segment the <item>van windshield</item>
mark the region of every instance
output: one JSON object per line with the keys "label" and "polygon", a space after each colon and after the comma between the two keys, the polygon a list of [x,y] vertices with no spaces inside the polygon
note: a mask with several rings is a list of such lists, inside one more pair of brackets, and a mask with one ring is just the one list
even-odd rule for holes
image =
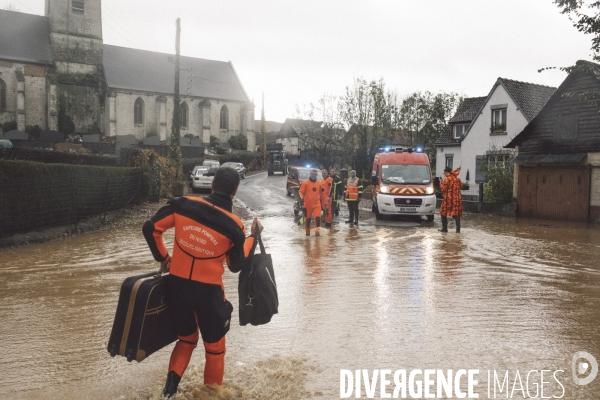
{"label": "van windshield", "polygon": [[[310,170],[308,169],[302,169],[304,170],[299,170],[299,179],[303,180],[308,179],[309,179],[310,175]],[[321,171],[318,171],[317,176],[317,180],[323,180],[322,173]]]}
{"label": "van windshield", "polygon": [[381,178],[383,183],[402,184],[429,184],[431,181],[430,169],[428,165],[404,164],[390,164],[388,165],[382,165],[382,176]]}

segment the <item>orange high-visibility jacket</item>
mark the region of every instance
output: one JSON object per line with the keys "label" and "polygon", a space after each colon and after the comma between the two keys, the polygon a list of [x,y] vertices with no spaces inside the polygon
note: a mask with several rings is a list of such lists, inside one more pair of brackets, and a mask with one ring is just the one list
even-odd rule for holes
{"label": "orange high-visibility jacket", "polygon": [[317,206],[321,207],[321,181],[317,181],[313,182],[309,180],[311,179],[306,179],[302,184],[299,191],[300,198],[304,200],[304,208],[313,208]]}
{"label": "orange high-visibility jacket", "polygon": [[346,183],[346,189],[345,200],[348,201],[357,201],[359,198],[359,189],[360,181],[361,180],[357,179],[352,183],[351,184],[348,180]]}
{"label": "orange high-visibility jacket", "polygon": [[244,226],[241,220],[231,213],[231,199],[227,196],[214,193],[204,199],[192,197],[180,197],[169,200],[168,205],[162,208],[149,220],[144,224],[143,232],[155,260],[162,261],[168,257],[168,251],[163,242],[162,235],[169,228],[175,228],[175,236],[170,269],[172,275],[205,283],[223,286],[222,275],[224,271],[223,262],[225,259],[231,272],[238,272],[252,261],[249,255],[253,248],[254,236],[246,238]]}

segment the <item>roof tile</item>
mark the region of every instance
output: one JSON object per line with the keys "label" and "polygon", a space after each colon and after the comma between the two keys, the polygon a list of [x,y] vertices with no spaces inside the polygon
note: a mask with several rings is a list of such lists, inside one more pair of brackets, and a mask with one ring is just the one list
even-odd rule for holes
{"label": "roof tile", "polygon": [[517,104],[522,110],[529,120],[532,120],[539,112],[558,88],[541,85],[507,79],[503,78],[499,78],[506,89],[513,97]]}

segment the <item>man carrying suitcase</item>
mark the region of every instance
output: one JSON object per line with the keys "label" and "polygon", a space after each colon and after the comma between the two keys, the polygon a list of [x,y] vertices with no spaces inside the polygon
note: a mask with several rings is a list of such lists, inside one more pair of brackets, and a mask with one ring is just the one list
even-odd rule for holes
{"label": "man carrying suitcase", "polygon": [[[162,396],[167,399],[176,396],[178,385],[199,339],[198,328],[204,344],[206,361],[204,373],[204,384],[222,385],[224,371],[225,335],[229,329],[233,306],[225,298],[222,279],[224,259],[232,272],[238,272],[251,262],[250,253],[253,248],[256,233],[263,229],[256,217],[251,225],[251,235],[246,238],[243,222],[232,213],[232,200],[238,190],[239,174],[233,168],[223,167],[217,170],[212,185],[212,194],[204,198],[188,197],[173,198],[150,219],[144,225],[143,232],[154,258],[161,263],[161,268],[170,272],[168,284],[169,308],[175,324],[178,340],[171,356],[166,384]],[[163,233],[170,228],[175,228],[174,247],[170,255],[162,240]]]}

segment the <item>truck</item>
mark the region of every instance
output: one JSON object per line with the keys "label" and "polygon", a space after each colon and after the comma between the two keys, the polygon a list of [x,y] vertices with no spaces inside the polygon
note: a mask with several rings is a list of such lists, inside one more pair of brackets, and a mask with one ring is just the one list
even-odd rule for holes
{"label": "truck", "polygon": [[283,147],[282,143],[269,143],[266,148],[268,155],[267,164],[268,176],[274,175],[276,171],[277,172],[281,172],[284,176],[288,174],[288,161],[285,157],[285,152],[283,151]]}
{"label": "truck", "polygon": [[374,158],[371,180],[372,190],[371,194],[373,202],[372,209],[377,219],[381,219],[383,215],[425,216],[428,222],[433,222],[436,206],[436,198],[434,190],[429,157],[418,149],[400,147],[380,149]]}

